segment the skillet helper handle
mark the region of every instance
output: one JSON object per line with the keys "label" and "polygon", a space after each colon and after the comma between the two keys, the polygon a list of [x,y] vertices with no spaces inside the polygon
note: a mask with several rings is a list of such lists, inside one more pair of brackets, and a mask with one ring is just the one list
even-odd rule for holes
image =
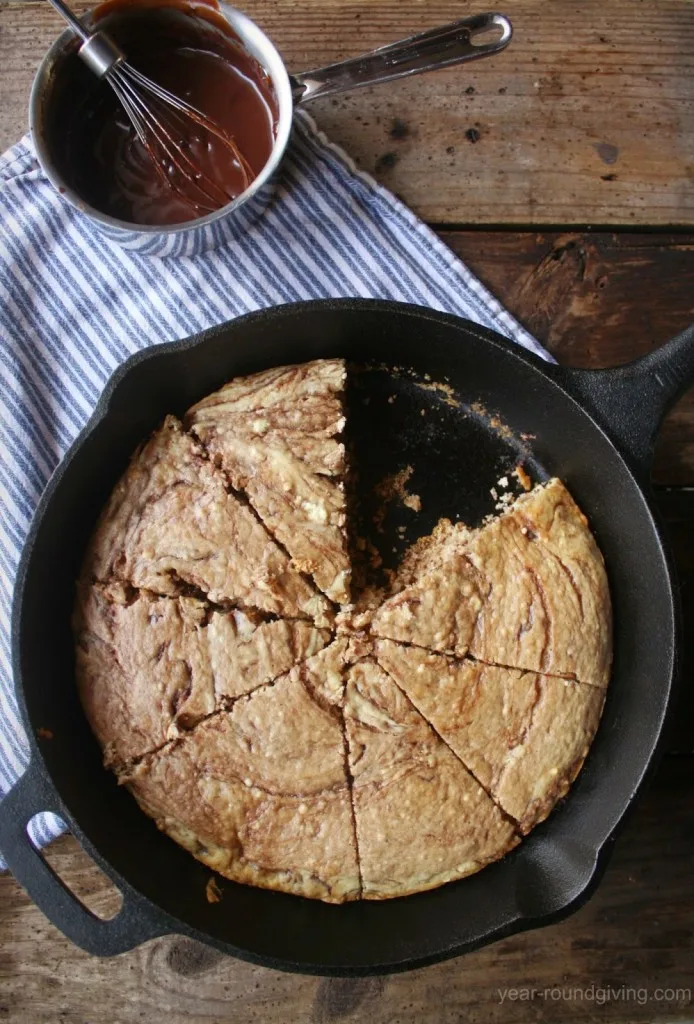
{"label": "skillet helper handle", "polygon": [[123,901],[120,911],[110,920],[103,920],[93,913],[72,894],[28,837],[27,824],[36,813],[47,811],[62,814],[56,795],[32,764],[0,803],[0,849],[12,873],[46,917],[74,943],[93,955],[112,956],[132,949],[151,938],[167,934],[163,922],[153,920],[145,903],[129,893],[122,893]]}
{"label": "skillet helper handle", "polygon": [[[292,76],[292,83],[295,102],[299,103],[368,85],[373,85],[430,70],[442,68],[496,54],[506,48],[512,37],[512,28],[510,20],[499,13],[486,13],[471,17],[410,37],[349,60]],[[495,38],[475,43],[476,37],[485,37],[494,32]]]}
{"label": "skillet helper handle", "polygon": [[694,324],[680,334],[649,354],[632,362],[607,370],[581,370],[562,367],[552,367],[552,375],[572,393],[577,396],[607,430],[638,471],[648,477],[657,435],[664,418],[670,408],[694,382]]}

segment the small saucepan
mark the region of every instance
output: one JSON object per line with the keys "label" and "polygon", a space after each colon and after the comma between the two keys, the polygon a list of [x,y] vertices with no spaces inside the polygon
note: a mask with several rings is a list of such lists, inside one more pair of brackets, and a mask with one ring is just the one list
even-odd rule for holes
{"label": "small saucepan", "polygon": [[[403,40],[355,58],[303,73],[290,75],[273,43],[250,18],[223,2],[217,8],[248,52],[257,60],[272,81],[279,110],[274,147],[264,168],[243,193],[220,209],[194,220],[169,226],[137,225],[117,219],[94,208],[77,192],[60,165],[55,146],[56,97],[64,87],[66,76],[86,71],[76,53],[81,41],[69,30],[63,33],[49,50],[36,75],[30,101],[30,125],[38,157],[45,174],[66,200],[93,220],[106,234],[126,247],[154,255],[189,255],[237,238],[266,206],[272,194],[272,181],[289,143],[295,107],[320,97],[489,56],[503,50],[511,40],[512,28],[508,18],[496,13],[479,14]],[[82,20],[87,27],[95,26],[99,20],[99,7]]]}

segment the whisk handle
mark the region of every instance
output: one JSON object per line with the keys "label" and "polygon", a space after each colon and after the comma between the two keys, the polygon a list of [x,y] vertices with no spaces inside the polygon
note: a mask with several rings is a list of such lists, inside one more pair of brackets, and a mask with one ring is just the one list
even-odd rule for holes
{"label": "whisk handle", "polygon": [[101,32],[96,32],[88,37],[81,45],[78,52],[79,56],[98,77],[103,77],[107,75],[115,68],[123,62],[125,58],[123,53],[107,35]]}
{"label": "whisk handle", "polygon": [[48,0],[52,5],[61,15],[70,26],[75,34],[85,41],[89,38],[89,33],[85,28],[79,19],[62,0]]}
{"label": "whisk handle", "polygon": [[106,34],[99,32],[90,33],[80,20],[62,0],[49,0],[53,7],[61,14],[72,30],[82,41],[78,53],[80,57],[97,76],[102,77],[106,75],[124,60],[124,55]]}

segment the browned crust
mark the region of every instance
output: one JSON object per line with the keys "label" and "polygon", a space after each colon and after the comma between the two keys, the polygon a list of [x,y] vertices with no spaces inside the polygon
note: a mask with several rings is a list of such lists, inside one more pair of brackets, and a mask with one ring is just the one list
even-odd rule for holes
{"label": "browned crust", "polygon": [[336,705],[342,700],[341,686],[324,682],[341,669],[344,641],[338,642],[275,682],[237,701],[230,712],[221,712],[201,723],[194,732],[141,762],[122,778],[145,811],[156,820],[157,826],[206,864],[232,880],[339,903],[359,897],[359,874],[341,722]]}
{"label": "browned crust", "polygon": [[447,657],[388,641],[379,641],[375,646],[376,658],[427,720],[506,813],[516,821],[521,832],[526,833],[549,814],[558,800],[565,795],[581,766],[597,730],[605,695],[599,688],[563,679]]}
{"label": "browned crust", "polygon": [[105,764],[120,767],[187,731],[216,709],[289,671],[295,665],[317,653],[329,642],[330,633],[302,620],[277,620],[266,622],[239,611],[212,610],[201,601],[187,597],[169,598],[115,584],[79,586],[75,617],[77,683],[86,716],[105,753]]}
{"label": "browned crust", "polygon": [[414,583],[384,603],[373,616],[372,629],[375,635],[462,657],[469,653],[482,661],[580,680],[604,689],[609,679],[612,652],[611,605],[604,562],[585,519],[561,481],[556,480],[519,498],[508,512],[475,532],[466,543],[452,551],[445,565],[419,577]]}
{"label": "browned crust", "polygon": [[311,575],[319,588],[332,600],[341,603],[349,601],[350,562],[346,537],[345,472],[345,450],[339,438],[345,422],[341,398],[346,374],[344,360],[320,360],[234,380],[190,409],[185,421],[223,469],[236,490],[243,491],[270,532],[290,554],[294,564],[301,572]]}
{"label": "browned crust", "polygon": [[362,883],[363,899],[386,899],[432,888],[477,871],[507,853],[518,841],[518,835],[480,785],[440,739],[386,673],[373,661],[365,658],[349,670],[345,701],[345,714]]}
{"label": "browned crust", "polygon": [[80,587],[75,614],[77,683],[86,716],[104,751],[106,765],[121,766],[160,746],[213,711],[215,706],[214,683],[204,633],[206,610],[200,602],[189,598],[170,599],[143,592],[133,596],[121,585]]}
{"label": "browned crust", "polygon": [[164,423],[136,453],[105,507],[91,540],[82,571],[82,580],[108,583],[115,578],[162,595],[176,596],[192,586],[212,602],[260,610],[275,615],[313,619],[320,625],[330,624],[331,618],[329,603],[291,566],[289,557],[280,549],[254,514],[226,488],[223,478],[205,458],[199,446],[182,429],[175,417],[167,417]]}

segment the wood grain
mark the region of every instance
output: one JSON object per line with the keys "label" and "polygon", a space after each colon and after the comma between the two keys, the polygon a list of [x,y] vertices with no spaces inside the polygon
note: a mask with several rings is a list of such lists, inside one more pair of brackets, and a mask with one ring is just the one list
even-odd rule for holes
{"label": "wood grain", "polygon": [[[694,321],[694,239],[693,235],[628,233],[469,231],[441,231],[442,237],[504,304],[562,363],[596,369],[629,361],[661,345]],[[654,482],[664,485],[694,485],[694,391],[682,399],[666,419],[659,439],[654,464]]]}
{"label": "wood grain", "polygon": [[[444,224],[691,225],[694,219],[694,6],[686,0],[586,0],[577,4],[539,0],[507,0],[501,7],[514,21],[515,37],[509,49],[496,58],[312,104],[311,110],[321,126],[362,165],[400,195],[426,221]],[[447,0],[350,0],[301,0],[250,0],[242,6],[274,39],[291,70],[302,70],[340,59],[481,9]],[[58,16],[42,1],[11,0],[0,4],[0,150],[24,133],[28,98],[33,72],[61,25]]]}
{"label": "wood grain", "polygon": [[[289,975],[237,961],[182,937],[165,937],[111,960],[91,959],[58,934],[8,875],[0,879],[0,1019],[17,1024],[132,1024],[165,1021],[169,1024],[320,1024],[343,1020],[385,1024],[513,1024],[531,1021],[600,1022],[691,1021],[694,1015],[693,941],[694,909],[690,871],[694,850],[691,810],[694,791],[694,758],[668,758],[630,818],[599,887],[587,906],[560,924],[516,936],[447,963],[383,979],[316,979]],[[53,859],[67,883],[90,872],[74,839],[65,837],[54,845]],[[532,1000],[521,998],[520,991],[539,989]],[[105,886],[96,874],[92,887]],[[520,994],[509,998],[508,990],[516,988]],[[682,990],[659,995],[658,989]]]}

